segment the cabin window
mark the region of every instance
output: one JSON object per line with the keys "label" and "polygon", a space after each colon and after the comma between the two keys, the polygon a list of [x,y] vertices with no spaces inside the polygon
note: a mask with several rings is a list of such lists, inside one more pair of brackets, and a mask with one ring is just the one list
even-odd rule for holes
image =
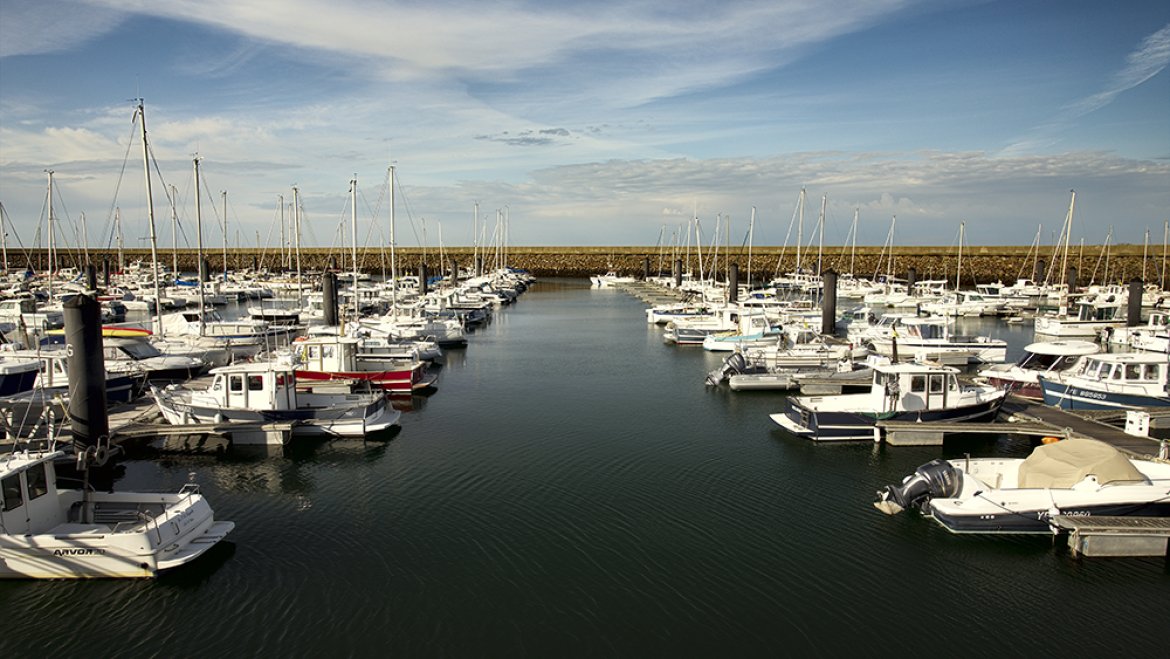
{"label": "cabin window", "polygon": [[14,474],[6,478],[0,480],[0,487],[3,493],[3,509],[5,512],[13,510],[23,505],[23,499],[20,486],[19,474]]}
{"label": "cabin window", "polygon": [[1138,364],[1129,364],[1125,366],[1126,375],[1125,373],[1125,379],[1129,381],[1143,380],[1142,365]]}
{"label": "cabin window", "polygon": [[48,493],[48,478],[45,470],[51,467],[47,464],[41,464],[39,468],[35,467],[27,471],[27,486],[29,501],[34,500]]}
{"label": "cabin window", "polygon": [[315,360],[320,358],[320,346],[308,346],[308,358]]}
{"label": "cabin window", "polygon": [[931,375],[929,381],[929,393],[933,394],[942,393],[944,390],[944,382],[945,374],[937,374],[935,375]]}
{"label": "cabin window", "polygon": [[953,374],[948,374],[947,377],[949,390],[954,391],[958,391],[959,387],[957,377]]}
{"label": "cabin window", "polygon": [[926,376],[920,375],[916,375],[911,377],[911,392],[916,393],[921,393],[926,391]]}
{"label": "cabin window", "polygon": [[233,375],[229,377],[229,392],[242,392],[244,389],[243,376],[239,375]]}
{"label": "cabin window", "polygon": [[334,346],[322,346],[322,356],[327,359],[330,359],[334,357]]}
{"label": "cabin window", "polygon": [[248,383],[248,391],[259,391],[263,390],[263,375],[250,375],[247,377]]}

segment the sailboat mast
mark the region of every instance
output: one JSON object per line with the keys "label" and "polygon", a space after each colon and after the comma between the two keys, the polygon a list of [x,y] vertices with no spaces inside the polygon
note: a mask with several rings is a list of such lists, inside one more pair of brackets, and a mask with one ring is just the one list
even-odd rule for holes
{"label": "sailboat mast", "polygon": [[201,211],[201,199],[199,165],[199,158],[197,154],[193,159],[194,177],[194,188],[197,238],[197,280],[199,307],[199,334],[203,335],[205,307],[203,280],[204,267],[203,262],[203,241]]}
{"label": "sailboat mast", "polygon": [[818,249],[817,272],[818,277],[822,276],[823,258],[823,251],[825,224],[825,219],[827,203],[827,194],[822,196],[822,202],[818,224],[819,224],[819,240]]}
{"label": "sailboat mast", "polygon": [[850,260],[849,271],[851,275],[855,272],[854,266],[855,264],[855,259],[857,235],[859,228],[859,207],[855,207],[855,211],[853,223],[853,227]]}
{"label": "sailboat mast", "polygon": [[961,288],[961,276],[962,262],[965,227],[965,222],[961,222],[959,230],[958,251],[958,255],[956,277],[956,284],[955,288],[956,292]]}
{"label": "sailboat mast", "polygon": [[1148,227],[1145,232],[1144,239],[1143,249],[1142,272],[1141,278],[1144,284],[1146,280],[1146,274],[1148,255],[1149,237],[1150,233]]}
{"label": "sailboat mast", "polygon": [[226,282],[228,278],[228,264],[227,251],[229,238],[227,225],[228,221],[227,191],[223,190],[221,193],[223,208],[222,233],[222,256],[223,260],[222,269],[222,281]]}
{"label": "sailboat mast", "polygon": [[[1070,190],[1071,195],[1070,202],[1065,222],[1063,251],[1061,273],[1068,273],[1068,256],[1069,244],[1075,205],[1075,199],[1076,195],[1075,190]],[[1074,291],[1068,291],[1069,294]]]}
{"label": "sailboat mast", "polygon": [[298,188],[294,185],[293,189],[293,219],[294,225],[293,234],[295,247],[296,263],[297,299],[298,306],[303,302],[302,295],[302,264],[300,246],[300,215],[299,192]]}
{"label": "sailboat mast", "polygon": [[389,233],[390,245],[391,273],[391,297],[392,305],[397,311],[397,277],[395,245],[395,165],[390,165],[388,170],[390,193],[390,229]]}
{"label": "sailboat mast", "polygon": [[149,227],[149,233],[151,248],[153,285],[155,298],[155,319],[161,327],[161,296],[158,273],[157,239],[154,214],[151,181],[149,165],[149,153],[145,115],[143,102],[140,98],[137,110],[141,121],[140,125],[141,131],[145,178]]}
{"label": "sailboat mast", "polygon": [[177,186],[171,185],[171,208],[172,230],[172,269],[174,278],[177,280],[179,275],[177,251],[177,210],[176,206],[177,200]]}
{"label": "sailboat mast", "polygon": [[280,209],[280,263],[282,268],[286,262],[285,258],[286,252],[285,223],[285,206],[282,194],[278,194],[278,202]]}
{"label": "sailboat mast", "polygon": [[747,272],[747,280],[749,289],[751,291],[752,253],[754,238],[754,225],[756,217],[756,208],[754,205],[751,210],[751,215],[749,221],[748,251]]}
{"label": "sailboat mast", "polygon": [[802,264],[802,259],[803,225],[804,207],[806,191],[802,186],[798,200],[798,222],[796,248],[796,266],[795,271],[800,273]]}
{"label": "sailboat mast", "polygon": [[356,203],[357,197],[356,192],[357,184],[356,173],[350,182],[351,221],[352,239],[351,243],[353,295],[354,300],[353,311],[353,321],[356,322],[360,314],[360,302],[358,286],[357,237],[357,218]]}
{"label": "sailboat mast", "polygon": [[47,283],[49,300],[53,298],[54,261],[54,233],[53,226],[54,222],[53,207],[53,170],[45,170],[48,178],[48,186],[47,190],[48,200],[48,275]]}

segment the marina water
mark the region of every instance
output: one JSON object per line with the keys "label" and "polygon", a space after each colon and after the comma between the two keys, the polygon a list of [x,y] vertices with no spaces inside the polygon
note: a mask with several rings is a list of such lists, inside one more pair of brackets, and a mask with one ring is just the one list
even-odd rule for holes
{"label": "marina water", "polygon": [[[273,456],[134,455],[116,488],[176,491],[193,473],[220,518],[237,522],[229,541],[191,565],[155,580],[1,582],[0,603],[9,620],[0,636],[0,656],[538,656],[917,656],[941,651],[948,656],[1160,656],[1166,652],[1170,573],[1166,559],[1073,559],[1063,545],[1045,537],[961,537],[913,513],[890,518],[872,508],[874,491],[938,456],[1027,455],[1031,446],[1023,439],[958,438],[939,447],[885,447],[866,442],[824,446],[784,434],[767,416],[782,409],[781,393],[736,393],[702,383],[721,355],[663,345],[660,328],[645,323],[642,302],[616,289],[590,289],[586,280],[543,280],[473,336],[466,351],[449,351],[434,396],[413,399],[396,436],[388,440],[303,443]],[[1031,338],[1031,326],[972,320],[960,329],[1006,338],[1013,359]]]}

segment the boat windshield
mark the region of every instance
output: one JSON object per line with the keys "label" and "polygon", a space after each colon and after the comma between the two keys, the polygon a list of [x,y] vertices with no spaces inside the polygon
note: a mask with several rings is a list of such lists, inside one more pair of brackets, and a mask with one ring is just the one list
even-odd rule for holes
{"label": "boat windshield", "polygon": [[159,356],[162,354],[156,347],[149,343],[143,342],[126,343],[119,346],[122,352],[129,356],[131,359],[138,360]]}

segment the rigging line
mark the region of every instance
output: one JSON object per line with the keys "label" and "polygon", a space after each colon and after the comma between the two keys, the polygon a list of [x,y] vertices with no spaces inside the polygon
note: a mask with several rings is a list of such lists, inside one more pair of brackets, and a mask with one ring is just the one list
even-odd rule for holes
{"label": "rigging line", "polygon": [[138,115],[135,111],[130,130],[129,138],[127,141],[127,150],[124,156],[122,164],[116,183],[113,198],[101,233],[105,235],[108,230],[109,239],[106,245],[107,250],[111,249],[115,239],[114,224],[114,220],[118,196],[125,173],[130,151],[133,147],[134,138]]}

